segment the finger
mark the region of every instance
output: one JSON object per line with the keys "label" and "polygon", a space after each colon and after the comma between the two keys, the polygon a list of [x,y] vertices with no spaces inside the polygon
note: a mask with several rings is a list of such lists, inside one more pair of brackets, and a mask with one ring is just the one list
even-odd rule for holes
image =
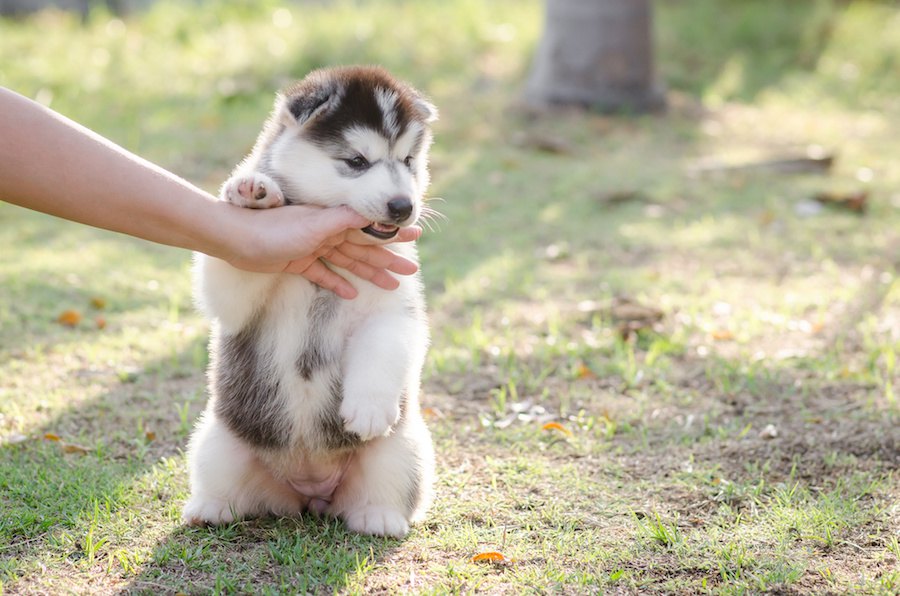
{"label": "finger", "polygon": [[368,225],[369,221],[358,213],[350,208],[345,206],[326,209],[321,212],[326,228],[330,225],[335,229],[339,231],[352,228],[359,229]]}
{"label": "finger", "polygon": [[355,275],[383,289],[389,290],[393,290],[399,287],[399,281],[382,268],[373,267],[365,262],[349,258],[338,251],[334,250],[322,257],[334,265],[344,268]]}
{"label": "finger", "polygon": [[371,280],[377,271],[383,271],[383,268],[376,268],[363,261],[352,258],[344,254],[334,247],[317,251],[318,256],[329,263],[349,271],[359,277],[366,280]]}
{"label": "finger", "polygon": [[346,299],[352,299],[356,297],[358,293],[356,289],[345,279],[327,267],[320,260],[315,260],[300,274],[310,281],[323,288],[331,291],[340,297]]}
{"label": "finger", "polygon": [[331,237],[341,234],[347,230],[360,228],[366,225],[367,220],[350,208],[341,206],[333,208],[310,210],[304,209],[300,216],[304,224],[313,236],[321,241],[328,241]]}
{"label": "finger", "polygon": [[396,242],[406,242],[417,241],[422,236],[423,232],[422,228],[413,226],[401,229],[393,241]]}
{"label": "finger", "polygon": [[385,268],[372,266],[364,261],[351,258],[341,252],[339,247],[323,252],[321,257],[330,263],[347,270],[357,276],[384,289],[392,290],[399,287],[399,281],[387,272]]}
{"label": "finger", "polygon": [[403,275],[411,275],[416,273],[420,269],[417,263],[404,257],[398,255],[394,255],[395,257],[394,261],[386,268],[390,271]]}
{"label": "finger", "polygon": [[396,254],[381,246],[366,246],[345,242],[335,247],[335,250],[352,260],[363,262],[378,269],[385,269],[403,275],[410,275],[418,271],[418,266],[415,262]]}

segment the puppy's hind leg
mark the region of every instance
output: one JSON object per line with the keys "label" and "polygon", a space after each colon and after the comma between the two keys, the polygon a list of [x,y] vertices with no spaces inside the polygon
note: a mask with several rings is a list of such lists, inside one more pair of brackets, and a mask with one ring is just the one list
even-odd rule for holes
{"label": "puppy's hind leg", "polygon": [[298,515],[305,505],[302,498],[285,483],[276,479],[257,457],[218,420],[209,408],[204,414],[191,440],[188,451],[188,460],[190,475],[191,495],[183,510],[183,522],[189,525],[209,524],[213,525],[226,524],[238,519],[274,513],[280,515]]}
{"label": "puppy's hind leg", "polygon": [[434,457],[430,435],[417,410],[408,418],[404,418],[390,436],[377,438],[367,443],[356,456],[336,493],[329,512],[342,518],[350,530],[361,533],[401,538],[408,533],[410,523],[421,519],[430,503],[434,470]]}

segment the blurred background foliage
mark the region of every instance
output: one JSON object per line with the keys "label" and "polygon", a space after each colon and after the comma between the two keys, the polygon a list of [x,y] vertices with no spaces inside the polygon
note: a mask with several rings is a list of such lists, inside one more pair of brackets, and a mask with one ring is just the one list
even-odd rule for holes
{"label": "blurred background foliage", "polygon": [[[472,98],[502,87],[505,105],[521,85],[540,32],[543,5],[539,0],[335,2],[305,2],[218,0],[203,2],[158,1],[120,18],[102,4],[97,5],[84,17],[72,12],[42,11],[32,16],[0,20],[0,83],[41,101],[137,151],[194,177],[210,175],[197,162],[227,167],[248,144],[230,142],[251,135],[271,101],[271,91],[317,67],[342,63],[380,63],[425,89],[454,114],[464,113]],[[741,0],[661,0],[655,3],[657,51],[662,78],[671,90],[688,93],[709,105],[787,96],[810,107],[838,105],[894,111],[900,109],[900,19],[892,2]]]}

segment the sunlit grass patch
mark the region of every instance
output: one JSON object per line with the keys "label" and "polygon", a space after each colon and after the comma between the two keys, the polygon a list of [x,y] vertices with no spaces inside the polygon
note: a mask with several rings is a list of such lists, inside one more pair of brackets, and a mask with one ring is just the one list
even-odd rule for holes
{"label": "sunlit grass patch", "polygon": [[[165,1],[122,19],[98,9],[85,22],[57,12],[0,24],[1,83],[37,99],[212,191],[249,148],[279,86],[319,65],[381,62],[428,93],[441,109],[433,155],[434,207],[447,216],[419,242],[434,337],[425,372],[424,406],[436,440],[439,466],[435,507],[404,542],[355,536],[333,519],[248,520],[219,528],[183,528],[178,520],[188,484],[182,449],[205,400],[206,325],[191,307],[188,255],[0,205],[0,583],[8,592],[509,593],[548,591],[563,593],[894,593],[900,585],[895,476],[900,298],[896,277],[898,210],[896,67],[897,9],[883,2],[662,2],[655,5],[660,72],[672,90],[669,114],[629,118],[592,114],[528,115],[515,108],[541,24],[541,2],[343,2],[287,4],[270,1],[189,4]],[[697,163],[732,165],[806,152],[812,144],[836,157],[828,175],[727,172],[697,175]],[[869,193],[865,215],[830,207],[811,211],[808,202],[819,191]],[[472,561],[483,551],[503,554],[496,562]],[[73,326],[58,322],[66,310],[81,315]],[[535,139],[565,149],[562,153],[542,151]]]}

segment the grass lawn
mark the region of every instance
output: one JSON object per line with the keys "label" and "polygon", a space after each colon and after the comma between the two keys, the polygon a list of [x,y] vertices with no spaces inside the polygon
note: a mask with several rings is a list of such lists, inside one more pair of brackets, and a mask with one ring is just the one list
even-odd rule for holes
{"label": "grass lawn", "polygon": [[[429,518],[402,541],[356,536],[335,521],[308,518],[251,520],[219,528],[184,528],[178,518],[188,491],[184,454],[187,437],[205,401],[206,324],[191,308],[189,254],[0,204],[0,593],[622,593],[900,593],[900,362],[900,167],[900,7],[887,1],[661,0],[655,4],[659,68],[669,87],[669,113],[639,117],[579,113],[531,114],[517,104],[541,28],[542,6],[537,0],[293,3],[228,1],[203,3],[161,2],[123,20],[98,11],[85,21],[55,12],[0,23],[0,83],[38,100],[212,191],[251,146],[277,88],[319,65],[379,62],[429,93],[441,110],[433,156],[433,205],[448,218],[419,242],[434,337],[425,373],[424,402],[438,451],[437,499]],[[759,162],[812,151],[835,157],[829,172],[788,172]],[[490,550],[505,555],[499,563],[472,560]],[[862,213],[839,201],[849,196],[865,201]]]}

